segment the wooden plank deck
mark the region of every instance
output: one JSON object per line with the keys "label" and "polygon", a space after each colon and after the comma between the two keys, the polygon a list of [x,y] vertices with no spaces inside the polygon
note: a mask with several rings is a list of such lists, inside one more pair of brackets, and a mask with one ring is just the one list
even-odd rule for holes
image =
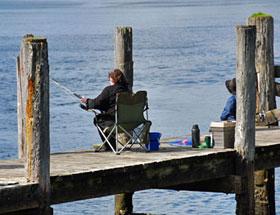
{"label": "wooden plank deck", "polygon": [[[159,152],[151,152],[147,153],[142,150],[125,151],[119,155],[115,155],[111,152],[94,153],[90,151],[80,152],[58,153],[51,155],[51,181],[52,191],[51,200],[52,204],[60,203],[121,193],[154,188],[162,188],[169,187],[211,179],[227,177],[235,174],[235,160],[236,154],[234,149],[197,149],[186,147],[171,147],[162,143]],[[4,212],[13,211],[15,207],[22,209],[37,207],[37,184],[27,183],[24,177],[24,164],[19,160],[0,160],[0,212]],[[280,128],[268,129],[258,129],[256,136],[256,169],[269,168],[280,166]]]}

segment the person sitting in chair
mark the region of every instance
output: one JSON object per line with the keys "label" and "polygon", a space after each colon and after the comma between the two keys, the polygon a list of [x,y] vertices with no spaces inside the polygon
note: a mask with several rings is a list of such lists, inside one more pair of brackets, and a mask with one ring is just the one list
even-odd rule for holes
{"label": "person sitting in chair", "polygon": [[224,121],[235,121],[236,119],[236,79],[234,78],[231,80],[227,80],[225,83],[226,87],[231,94],[232,94],[228,99],[225,106],[223,111],[220,117],[221,120]]}
{"label": "person sitting in chair", "polygon": [[[113,125],[115,120],[114,112],[115,108],[116,98],[117,93],[125,92],[129,92],[128,84],[124,75],[119,69],[115,69],[110,72],[108,76],[111,85],[105,87],[101,93],[94,99],[82,97],[80,101],[81,103],[81,107],[84,106],[83,109],[96,109],[101,111],[101,113],[97,115],[94,119],[95,126],[98,122],[99,127],[104,131],[109,127]],[[114,135],[110,135],[109,141],[113,147],[117,147],[115,145],[115,140]],[[110,150],[110,146],[106,143],[103,149],[104,151]],[[98,131],[100,136],[103,142],[106,141],[98,129]]]}

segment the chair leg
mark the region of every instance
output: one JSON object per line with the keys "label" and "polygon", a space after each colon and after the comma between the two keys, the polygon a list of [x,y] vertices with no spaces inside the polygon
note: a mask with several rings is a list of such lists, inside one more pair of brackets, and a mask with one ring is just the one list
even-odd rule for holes
{"label": "chair leg", "polygon": [[120,153],[118,150],[118,126],[116,126],[115,133],[115,139],[116,143],[115,141],[116,148],[116,152],[119,153]]}
{"label": "chair leg", "polygon": [[116,126],[113,127],[108,135],[106,136],[102,130],[98,125],[97,127],[104,139],[103,143],[101,145],[97,150],[98,151],[100,151],[103,146],[107,143],[111,149],[115,154],[118,154],[118,151],[115,149],[114,148],[111,144],[111,141],[110,143],[109,139],[112,135],[113,134],[116,127]]}
{"label": "chair leg", "polygon": [[[146,151],[148,152],[149,151],[145,146],[147,142],[148,137],[147,136],[147,131],[149,131],[150,125],[143,125],[143,126],[137,134],[134,130],[133,132],[135,136],[134,138],[133,136],[133,140],[131,145],[130,147],[131,149],[133,145],[138,143],[142,149],[143,148]],[[145,135],[145,137],[143,138],[140,137],[142,136]],[[143,140],[146,139],[146,141]]]}
{"label": "chair leg", "polygon": [[125,135],[126,134],[129,138],[130,139],[123,144],[121,143],[122,146],[120,150],[118,151],[121,152],[127,147],[127,145],[133,142],[133,135],[132,135],[121,126],[119,124],[119,127],[118,125],[119,129],[123,131]]}
{"label": "chair leg", "polygon": [[[126,148],[128,148],[128,143],[129,145],[131,142],[131,146],[129,148],[132,148],[133,145],[138,143],[142,149],[143,148],[145,151],[149,151],[145,146],[145,145],[148,140],[148,133],[151,124],[145,123],[142,128],[141,126],[139,132],[139,133],[132,130],[132,134],[125,129],[121,126],[116,124],[113,127],[110,131],[108,135],[98,126],[97,127],[103,138],[104,139],[102,144],[101,145],[96,151],[100,151],[104,144],[108,144],[110,148],[115,154],[119,154]],[[123,142],[119,140],[119,131],[129,137],[129,139]],[[115,148],[113,147],[111,142],[113,137],[115,134]],[[110,140],[111,137],[111,141]]]}

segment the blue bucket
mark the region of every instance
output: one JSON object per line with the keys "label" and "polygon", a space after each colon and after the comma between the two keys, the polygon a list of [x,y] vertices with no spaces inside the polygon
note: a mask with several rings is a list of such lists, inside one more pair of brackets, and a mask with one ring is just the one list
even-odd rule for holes
{"label": "blue bucket", "polygon": [[159,132],[150,132],[149,135],[150,142],[153,141],[159,141],[161,137],[161,133]]}
{"label": "blue bucket", "polygon": [[146,145],[147,149],[150,151],[158,151],[159,149],[160,142],[159,142],[161,135],[161,133],[157,132],[151,132],[150,131],[149,136],[150,143]]}

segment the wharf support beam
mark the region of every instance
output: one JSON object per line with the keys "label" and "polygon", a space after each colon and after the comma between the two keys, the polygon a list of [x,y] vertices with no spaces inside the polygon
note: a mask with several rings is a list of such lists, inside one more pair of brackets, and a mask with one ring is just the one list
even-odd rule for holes
{"label": "wharf support beam", "polygon": [[[232,175],[220,178],[216,178],[212,179],[199,181],[185,184],[181,184],[176,186],[166,187],[163,189],[173,189],[179,191],[181,190],[190,191],[215,192],[226,193],[226,194],[231,193],[235,193],[239,194],[242,192],[241,181],[241,177],[236,175],[236,172],[232,172]],[[254,162],[255,168],[255,173],[266,168],[280,167],[280,144],[269,144],[262,146],[257,146],[255,149],[255,158]],[[269,129],[257,129],[265,131]],[[278,128],[275,132],[279,131]],[[256,177],[255,180],[256,182]]]}
{"label": "wharf support beam", "polygon": [[239,194],[242,193],[241,186],[241,176],[231,175],[222,178],[218,178],[206,180],[190,183],[177,185],[177,186],[166,187],[163,189],[171,189],[179,191],[192,191],[211,192],[216,192],[229,194],[230,193],[235,193]]}
{"label": "wharf support beam", "polygon": [[20,53],[19,57],[17,59],[18,105],[19,141],[19,150],[23,150],[19,154],[25,161],[25,174],[27,182],[35,183],[39,183],[37,197],[40,214],[52,214],[52,210],[49,208],[50,200],[50,148],[49,125],[49,74],[48,53],[47,42],[46,38],[36,37],[32,35],[26,35],[22,41]]}
{"label": "wharf support beam", "polygon": [[[126,78],[128,85],[129,88],[132,92],[133,84],[133,49],[132,28],[130,27],[118,27],[116,28],[115,37],[115,67],[121,70]],[[133,211],[133,193],[125,193],[121,194],[117,194],[115,197],[115,215],[122,215],[131,214]],[[122,142],[126,143],[128,138],[127,135],[123,134],[120,138]]]}
{"label": "wharf support beam", "polygon": [[132,198],[133,200],[133,194],[135,193],[121,193],[123,194],[119,194],[115,195],[115,215],[122,215],[131,214],[133,211],[133,203]]}
{"label": "wharf support beam", "polygon": [[129,88],[131,91],[133,87],[133,50],[132,43],[133,45],[132,34],[132,28],[130,27],[118,27],[116,28],[115,37],[115,68],[117,68],[121,70],[124,74],[128,82]]}
{"label": "wharf support beam", "polygon": [[149,163],[111,169],[100,170],[95,172],[89,172],[64,176],[59,176],[51,177],[52,193],[52,204],[67,202],[78,200],[98,197],[122,193],[131,193],[140,190],[162,188],[170,186],[175,186],[181,184],[205,180],[213,178],[221,178],[232,174],[234,171],[235,150],[229,150],[229,151],[221,153],[190,157],[179,159],[174,159],[166,161]]}
{"label": "wharf support beam", "polygon": [[[147,163],[141,165],[121,167],[117,169],[108,169],[94,171],[82,172],[74,174],[58,174],[51,176],[51,181],[52,193],[51,204],[65,203],[73,201],[111,195],[119,193],[130,192],[141,190],[157,188],[162,189],[187,190],[196,191],[204,191],[228,193],[238,193],[240,177],[235,174],[235,160],[237,156],[235,150],[230,149],[215,154],[198,156],[189,158],[187,157],[180,160],[173,159],[163,163],[159,162]],[[32,208],[38,207],[38,183],[33,183],[24,185],[13,185],[0,189],[0,214]],[[280,167],[280,144],[266,144],[261,146],[257,146],[255,152],[255,170],[260,170],[266,168]],[[112,178],[116,178],[118,180],[112,183]],[[266,128],[260,136],[264,136]],[[279,133],[279,129],[275,129],[275,133]],[[56,157],[60,154],[55,154],[51,157]],[[91,152],[88,156],[93,157]],[[81,156],[86,156],[83,152]],[[69,153],[65,153],[69,157]],[[73,156],[77,156],[76,152]]]}
{"label": "wharf support beam", "polygon": [[[254,14],[248,18],[248,24],[251,25],[256,26],[256,52],[255,61],[257,77],[257,92],[256,94],[257,98],[256,111],[257,113],[270,111],[276,108],[276,100],[275,96],[278,95],[277,88],[278,90],[278,85],[275,81],[275,77],[277,74],[277,69],[279,68],[274,66],[274,29],[273,18],[270,14],[258,13]],[[255,187],[256,209],[256,214],[268,215],[275,214],[275,192],[274,169],[267,169],[260,171],[256,172],[255,177],[256,186]],[[274,125],[278,125],[277,121]]]}
{"label": "wharf support beam", "polygon": [[236,194],[237,207],[236,208],[236,214],[241,215],[247,214],[251,215],[255,215],[254,178],[254,167],[255,145],[255,124],[256,102],[256,89],[255,52],[256,30],[255,26],[237,26],[236,30],[237,34],[237,70],[236,75],[237,89],[236,96],[237,102],[236,117],[235,140],[235,148],[238,154],[236,165],[236,174],[241,176],[241,185],[243,192],[240,194]]}
{"label": "wharf support beam", "polygon": [[257,77],[256,108],[256,112],[259,113],[263,111],[268,111],[276,108],[275,91],[275,86],[274,82],[275,77],[274,66],[273,31],[274,33],[273,26],[273,19],[270,15],[264,16],[257,16],[253,14],[253,15],[248,18],[248,25],[256,26],[256,37],[255,64]]}

